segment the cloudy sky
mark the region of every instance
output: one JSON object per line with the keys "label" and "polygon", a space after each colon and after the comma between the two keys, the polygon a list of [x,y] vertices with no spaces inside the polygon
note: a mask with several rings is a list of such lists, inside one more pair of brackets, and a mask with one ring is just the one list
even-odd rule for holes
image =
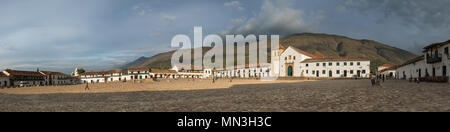
{"label": "cloudy sky", "polygon": [[2,0],[0,6],[0,69],[10,68],[25,70],[33,70],[37,68],[56,71],[69,72],[76,67],[81,67],[91,70],[106,69],[132,61],[141,56],[150,56],[173,49],[170,45],[171,38],[177,34],[186,34],[192,37],[194,26],[203,26],[203,35],[212,34],[276,34],[285,35],[305,32],[322,33],[342,35],[358,39],[369,39],[378,41],[416,53],[420,53],[420,49],[425,45],[450,39],[450,0],[444,0],[294,0],[245,0],[240,1],[228,0],[83,0]]}

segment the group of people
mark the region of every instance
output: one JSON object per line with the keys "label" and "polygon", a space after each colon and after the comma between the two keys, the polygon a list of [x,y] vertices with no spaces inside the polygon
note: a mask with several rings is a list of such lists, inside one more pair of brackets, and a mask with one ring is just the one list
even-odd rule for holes
{"label": "group of people", "polygon": [[376,86],[376,85],[380,86],[381,84],[381,82],[385,82],[386,78],[386,75],[382,74],[380,74],[376,76],[371,75],[371,78],[370,76],[372,86]]}

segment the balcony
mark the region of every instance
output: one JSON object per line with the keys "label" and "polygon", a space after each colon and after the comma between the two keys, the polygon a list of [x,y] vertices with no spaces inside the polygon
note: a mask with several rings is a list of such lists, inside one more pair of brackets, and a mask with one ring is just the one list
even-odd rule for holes
{"label": "balcony", "polygon": [[435,63],[442,62],[442,54],[436,54],[438,55],[433,55],[431,56],[427,55],[426,60],[427,58],[427,63],[430,64]]}

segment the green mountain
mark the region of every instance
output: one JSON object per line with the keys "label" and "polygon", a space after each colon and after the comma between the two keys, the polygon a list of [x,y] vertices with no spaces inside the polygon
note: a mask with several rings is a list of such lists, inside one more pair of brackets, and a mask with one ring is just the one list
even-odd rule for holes
{"label": "green mountain", "polygon": [[[384,64],[400,64],[407,60],[418,56],[408,51],[407,51],[371,40],[359,40],[350,38],[343,36],[323,34],[303,33],[301,34],[294,34],[280,39],[280,44],[285,47],[292,46],[305,51],[313,54],[319,52],[326,56],[331,57],[359,57],[371,60],[371,71],[374,71],[377,66]],[[131,67],[141,67],[164,68],[170,68],[171,55],[175,52],[173,51],[163,53],[159,54],[152,57],[142,57],[137,60],[130,63],[122,67],[124,68]],[[202,52],[206,52],[210,48],[204,48]]]}

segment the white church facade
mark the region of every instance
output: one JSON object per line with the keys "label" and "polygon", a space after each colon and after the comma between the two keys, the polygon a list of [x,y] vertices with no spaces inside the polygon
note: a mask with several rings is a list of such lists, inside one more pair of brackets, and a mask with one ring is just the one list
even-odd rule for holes
{"label": "white church facade", "polygon": [[275,50],[271,51],[271,63],[258,66],[260,67],[237,66],[233,69],[234,68],[226,68],[232,70],[220,70],[216,72],[216,77],[232,77],[241,78],[264,77],[296,77],[319,78],[370,78],[370,60],[355,58],[330,58],[323,55],[319,52],[312,54],[296,48],[291,46],[285,48],[280,45],[279,50]]}
{"label": "white church facade", "polygon": [[332,78],[351,78],[355,77],[362,78],[366,78],[370,77],[370,60],[363,59],[357,58],[332,58],[326,57],[319,52],[316,52],[316,54],[311,54],[291,46],[287,48],[281,47],[279,51],[272,51],[272,59],[274,63],[272,64],[274,71],[273,73],[281,77],[304,77],[313,78],[317,77]]}

